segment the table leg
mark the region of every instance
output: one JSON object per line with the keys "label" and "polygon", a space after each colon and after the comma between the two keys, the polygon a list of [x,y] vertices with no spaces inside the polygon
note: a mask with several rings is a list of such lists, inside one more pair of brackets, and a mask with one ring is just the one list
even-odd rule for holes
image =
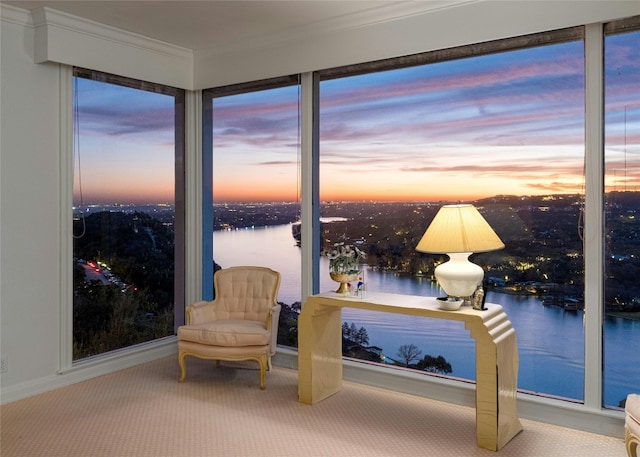
{"label": "table leg", "polygon": [[523,429],[517,415],[517,388],[518,358],[515,332],[505,314],[501,313],[491,320],[484,323],[480,322],[466,322],[466,328],[470,330],[472,336],[476,341],[476,413],[477,443],[479,447],[495,451],[499,450]]}
{"label": "table leg", "polygon": [[342,385],[342,328],[341,307],[325,306],[310,302],[303,306],[298,322],[298,371],[299,381],[298,385],[299,401],[306,404],[314,404],[338,392]]}

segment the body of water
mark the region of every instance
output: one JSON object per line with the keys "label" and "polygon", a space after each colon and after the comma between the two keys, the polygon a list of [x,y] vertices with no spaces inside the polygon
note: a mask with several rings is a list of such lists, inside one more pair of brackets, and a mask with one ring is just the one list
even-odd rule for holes
{"label": "body of water", "polygon": [[[488,292],[487,302],[502,305],[516,330],[520,363],[518,384],[520,389],[573,399],[582,400],[584,395],[584,338],[583,311],[568,312],[561,308],[545,306],[536,297],[511,295]],[[475,343],[462,323],[450,321],[343,308],[343,320],[367,329],[370,345],[381,347],[385,355],[395,359],[399,347],[404,344],[413,344],[420,348],[422,355],[443,356],[452,366],[452,376],[475,380]],[[214,260],[223,267],[239,265],[257,265],[270,267],[282,274],[279,301],[289,304],[301,301],[301,254],[291,235],[291,224],[273,227],[213,232]],[[640,392],[640,322],[610,317],[604,324],[605,344],[605,379],[604,388],[605,404],[615,406],[631,392]],[[367,290],[419,296],[441,296],[441,290],[428,279],[411,277],[365,269],[365,281]],[[338,288],[327,274],[320,274],[320,292],[326,292]],[[328,271],[328,261],[321,257],[321,271]]]}

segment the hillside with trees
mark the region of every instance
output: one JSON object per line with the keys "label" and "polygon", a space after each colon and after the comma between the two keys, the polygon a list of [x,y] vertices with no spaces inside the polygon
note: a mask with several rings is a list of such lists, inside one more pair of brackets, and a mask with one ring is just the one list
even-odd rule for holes
{"label": "hillside with trees", "polygon": [[[73,354],[74,360],[173,334],[174,294],[174,238],[171,228],[147,214],[139,212],[131,213],[102,211],[74,221],[74,252],[76,256],[74,270]],[[87,280],[85,267],[88,262],[101,270],[104,277],[115,278],[119,280],[106,283],[96,280]]]}

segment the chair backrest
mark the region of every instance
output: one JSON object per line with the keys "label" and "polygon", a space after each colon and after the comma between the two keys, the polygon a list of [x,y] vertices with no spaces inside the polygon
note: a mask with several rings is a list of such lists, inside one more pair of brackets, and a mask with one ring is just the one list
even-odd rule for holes
{"label": "chair backrest", "polygon": [[216,318],[221,319],[240,319],[262,321],[266,321],[269,315],[269,310],[277,304],[277,296],[280,284],[280,273],[266,267],[246,266],[238,266],[219,270],[214,275],[215,300],[216,304]]}

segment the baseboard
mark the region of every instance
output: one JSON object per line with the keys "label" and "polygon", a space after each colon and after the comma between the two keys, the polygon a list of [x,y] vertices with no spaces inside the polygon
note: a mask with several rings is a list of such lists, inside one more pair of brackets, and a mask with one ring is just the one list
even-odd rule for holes
{"label": "baseboard", "polygon": [[619,411],[607,409],[591,409],[582,404],[522,393],[518,393],[518,412],[520,417],[559,426],[571,428],[593,433],[624,439],[624,427],[625,415],[623,411]]}
{"label": "baseboard", "polygon": [[0,389],[0,404],[4,404],[70,385],[144,363],[161,358],[177,354],[177,344],[175,336],[117,351],[97,357],[76,363],[71,367],[56,374],[14,385]]}
{"label": "baseboard", "polygon": [[[475,407],[475,383],[433,376],[412,371],[345,359],[343,363],[343,379],[350,381],[464,406]],[[601,409],[596,410],[587,408],[582,404],[572,403],[567,401],[522,393],[518,393],[518,414],[520,418],[624,439],[624,412]],[[279,347],[278,352],[273,360],[274,365],[297,370],[297,351]]]}

